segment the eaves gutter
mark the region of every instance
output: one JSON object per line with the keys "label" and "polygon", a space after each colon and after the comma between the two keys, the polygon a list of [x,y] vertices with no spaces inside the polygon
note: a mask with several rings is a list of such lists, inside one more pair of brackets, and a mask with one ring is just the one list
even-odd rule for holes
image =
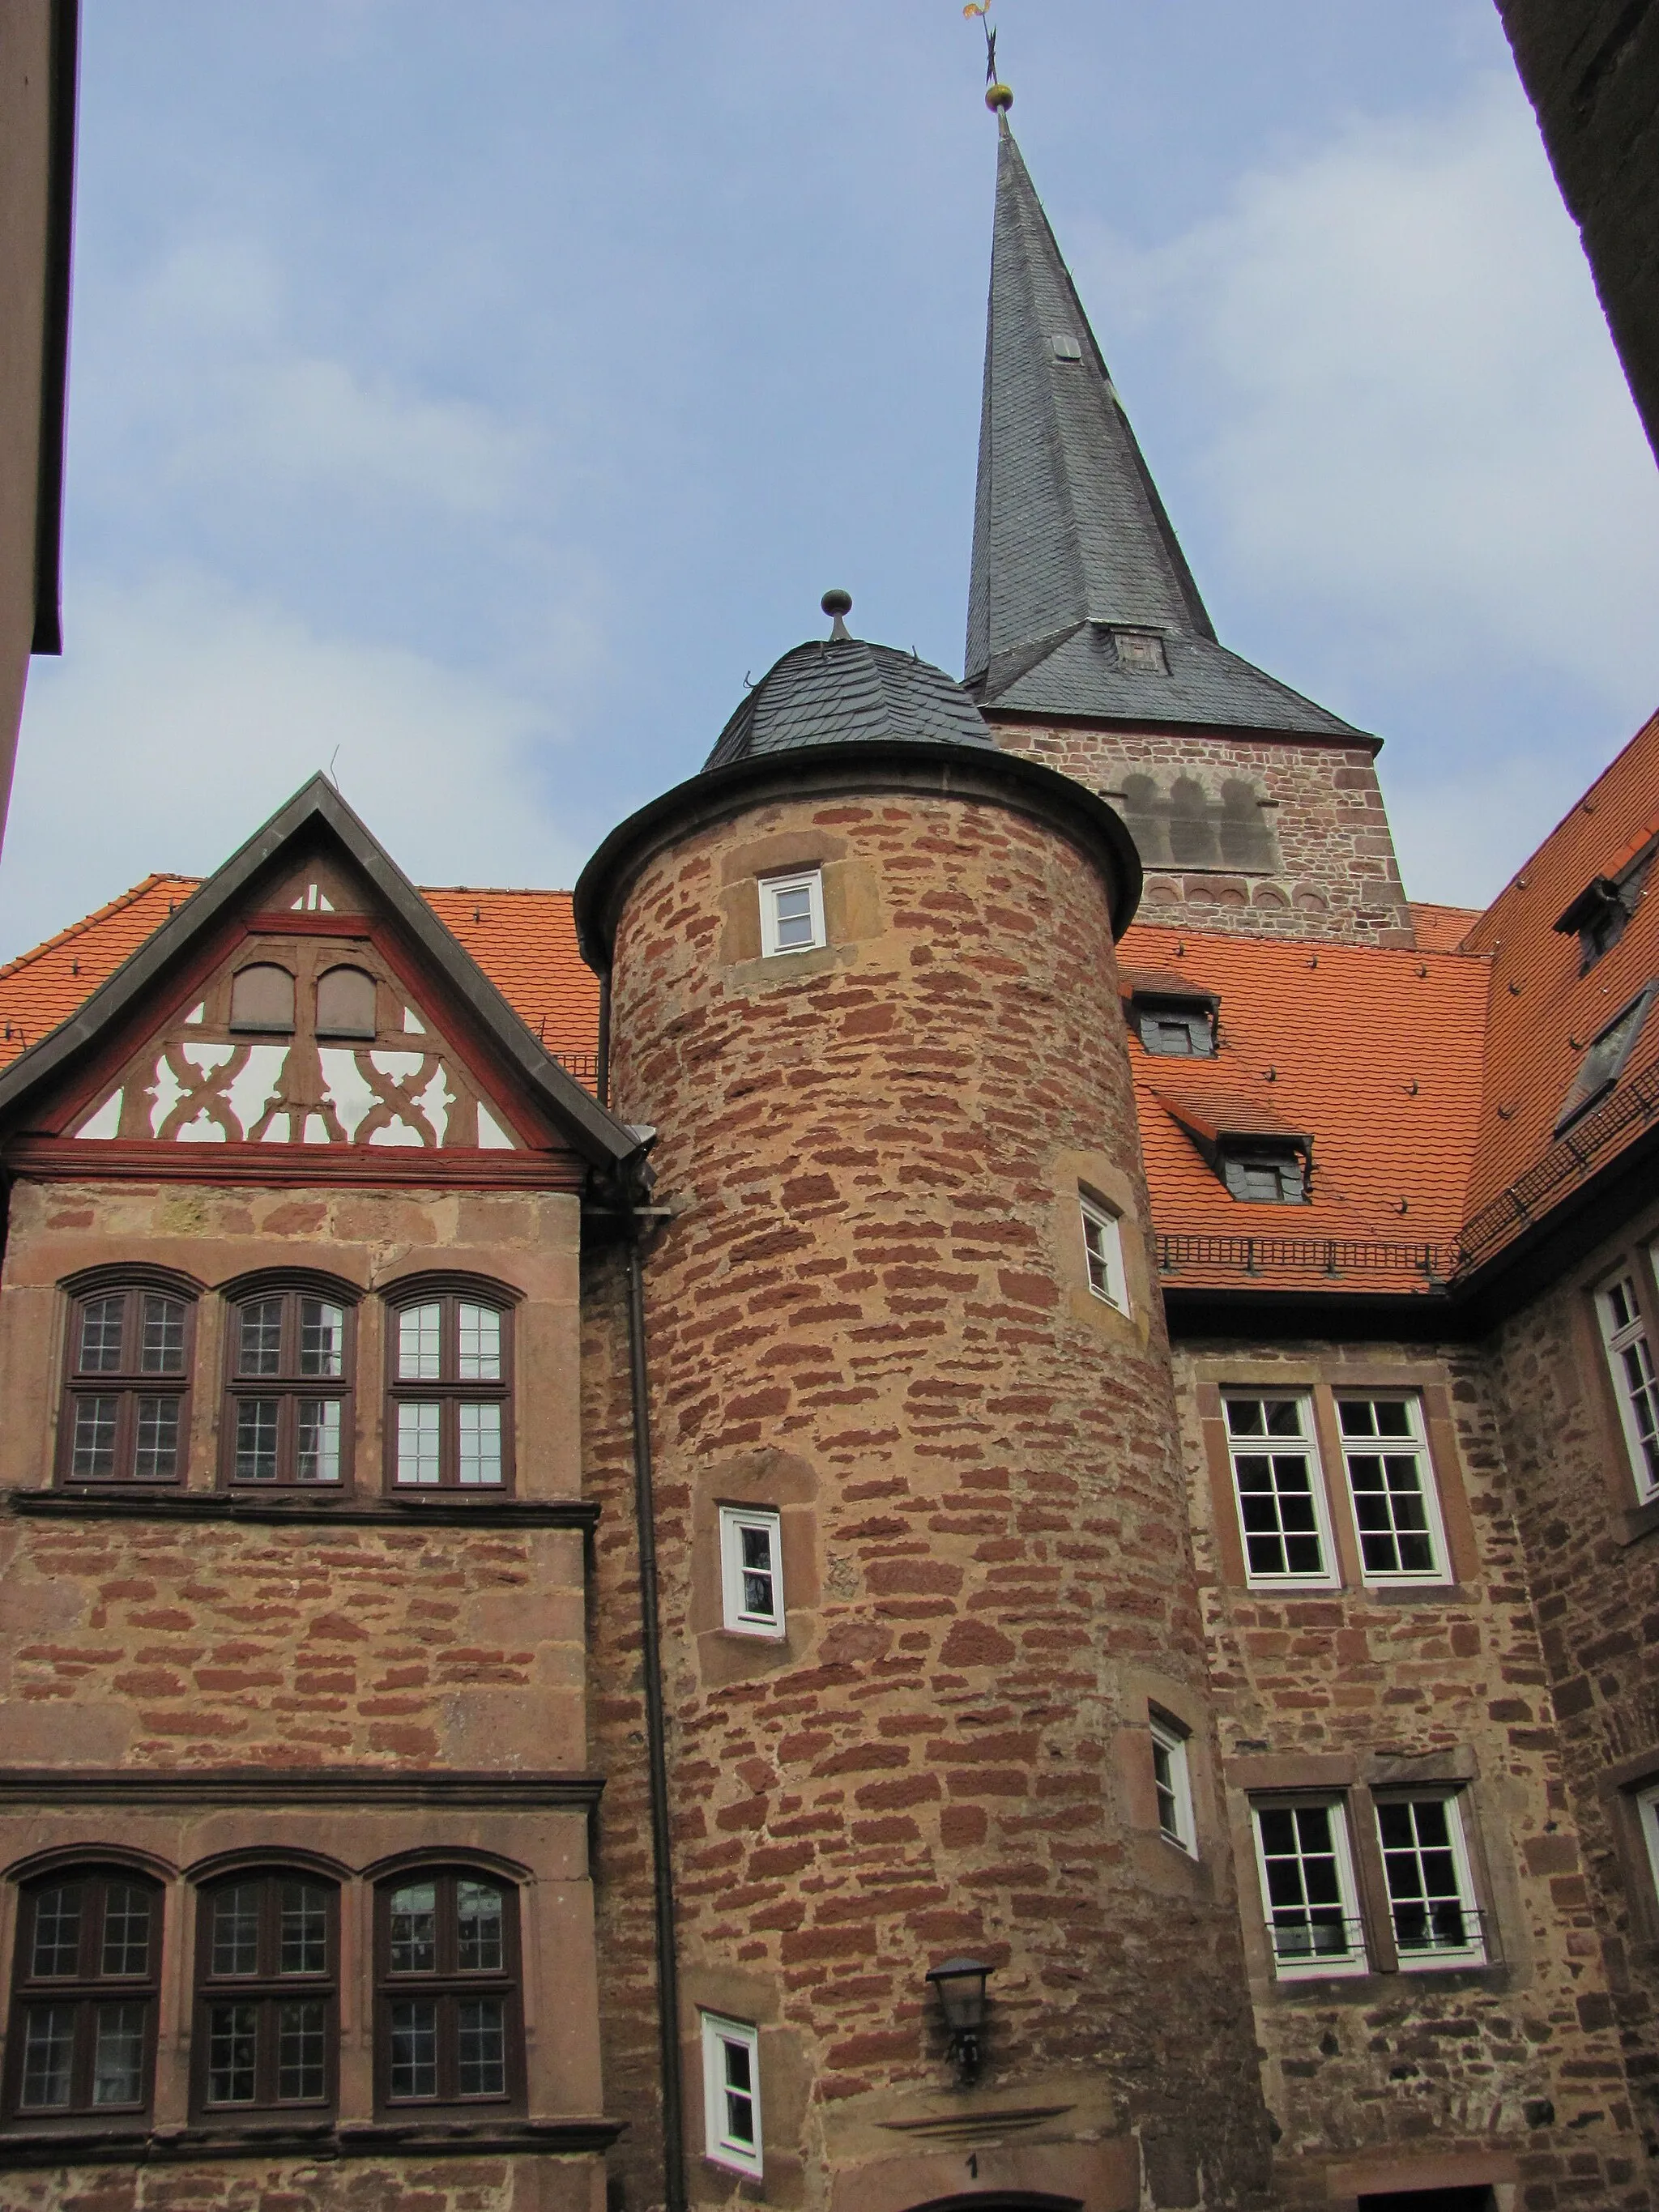
{"label": "eaves gutter", "polygon": [[51,0],[47,216],[34,548],[34,604],[31,653],[54,656],[63,652],[61,605],[62,550],[78,88],[80,0]]}

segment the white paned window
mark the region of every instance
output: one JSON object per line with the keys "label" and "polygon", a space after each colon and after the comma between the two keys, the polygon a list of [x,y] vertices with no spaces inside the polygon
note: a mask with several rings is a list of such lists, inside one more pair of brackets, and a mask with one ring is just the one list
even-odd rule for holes
{"label": "white paned window", "polygon": [[1486,1954],[1457,1799],[1442,1795],[1379,1801],[1376,1808],[1395,1942],[1402,1971],[1435,1970],[1483,1963]]}
{"label": "white paned window", "polygon": [[[459,1376],[462,1381],[484,1380],[499,1381],[501,1377],[501,1314],[495,1309],[463,1301],[458,1307]],[[423,1313],[434,1310],[424,1307],[416,1310]]]}
{"label": "white paned window", "polygon": [[1279,1978],[1293,1978],[1363,1973],[1368,1969],[1344,1809],[1340,1802],[1301,1801],[1254,1806],[1254,1827],[1268,1933]]}
{"label": "white paned window", "polygon": [[459,1431],[459,1481],[462,1486],[500,1485],[502,1480],[501,1453],[501,1406],[496,1402],[471,1403],[462,1400],[457,1407]]}
{"label": "white paned window", "polygon": [[1659,1390],[1649,1328],[1639,1302],[1633,1273],[1626,1273],[1604,1286],[1596,1296],[1596,1304],[1631,1464],[1638,1494],[1644,1500],[1659,1492]]}
{"label": "white paned window", "polygon": [[437,1380],[441,1373],[441,1307],[435,1303],[403,1308],[398,1316],[398,1372],[399,1380]]}
{"label": "white paned window", "polygon": [[1654,1783],[1642,1789],[1636,1796],[1635,1803],[1655,1887],[1656,1895],[1659,1897],[1659,1783]]}
{"label": "white paned window", "polygon": [[1150,1717],[1154,1779],[1159,1829],[1166,1838],[1193,1856],[1196,1856],[1196,1840],[1191,1796],[1187,1741],[1183,1731],[1155,1712]]}
{"label": "white paned window", "polygon": [[441,1403],[402,1401],[398,1403],[397,1481],[401,1485],[437,1485],[441,1480],[441,1448],[442,1409]]}
{"label": "white paned window", "polygon": [[760,2178],[763,2172],[757,2030],[752,2026],[705,2012],[702,2016],[705,2117],[705,2154],[713,2161],[750,2177]]}
{"label": "white paned window", "polygon": [[1336,1401],[1346,1472],[1366,1582],[1441,1583],[1449,1579],[1447,1553],[1434,1478],[1424,1436],[1420,1403],[1413,1396],[1339,1396]]}
{"label": "white paned window", "polygon": [[1089,1196],[1080,1197],[1082,1231],[1090,1287],[1092,1293],[1127,1315],[1129,1304],[1122,1249],[1121,1224],[1117,1217]]}
{"label": "white paned window", "polygon": [[822,946],[826,943],[821,871],[815,869],[791,875],[764,879],[759,884],[762,952],[767,957]]}
{"label": "white paned window", "polygon": [[774,1510],[720,1507],[720,1514],[724,1625],[729,1629],[749,1635],[780,1638],[786,1633],[780,1515]]}
{"label": "white paned window", "polygon": [[1323,1483],[1313,1434],[1310,1401],[1304,1395],[1271,1395],[1228,1392],[1224,1400],[1231,1462],[1250,1583],[1265,1586],[1334,1588],[1336,1579]]}

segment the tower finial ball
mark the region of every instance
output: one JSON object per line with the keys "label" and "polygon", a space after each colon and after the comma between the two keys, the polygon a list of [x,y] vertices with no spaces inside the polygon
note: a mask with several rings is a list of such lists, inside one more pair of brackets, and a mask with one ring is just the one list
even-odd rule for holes
{"label": "tower finial ball", "polygon": [[851,611],[853,604],[851,594],[842,589],[832,588],[824,593],[821,601],[822,611],[831,617],[843,617]]}
{"label": "tower finial ball", "polygon": [[1012,106],[1014,96],[1012,88],[1005,83],[999,82],[989,86],[985,94],[986,106],[994,112],[1006,113]]}

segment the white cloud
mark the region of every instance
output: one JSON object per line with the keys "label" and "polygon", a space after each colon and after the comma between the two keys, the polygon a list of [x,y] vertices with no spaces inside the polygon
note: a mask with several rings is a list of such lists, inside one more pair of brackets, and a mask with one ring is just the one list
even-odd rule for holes
{"label": "white cloud", "polygon": [[82,580],[77,588],[76,652],[62,662],[33,662],[0,876],[0,957],[10,957],[152,871],[210,872],[314,771],[331,768],[343,794],[416,881],[568,884],[585,856],[583,838],[552,817],[538,798],[538,765],[562,735],[528,699],[410,651],[321,637],[279,606],[239,596],[192,571],[179,568],[132,587]]}

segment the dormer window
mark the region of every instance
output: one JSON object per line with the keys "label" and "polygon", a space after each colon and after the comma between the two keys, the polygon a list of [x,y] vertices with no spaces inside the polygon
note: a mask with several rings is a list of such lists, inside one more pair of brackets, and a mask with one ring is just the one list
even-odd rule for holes
{"label": "dormer window", "polygon": [[1295,1131],[1249,1098],[1221,1093],[1190,1094],[1160,1093],[1160,1102],[1180,1126],[1235,1200],[1245,1203],[1288,1205],[1306,1203],[1310,1195],[1313,1139],[1308,1133]]}
{"label": "dormer window", "polygon": [[1591,1042],[1563,1103],[1553,1133],[1558,1136],[1602,1100],[1614,1086],[1638,1042],[1656,998],[1659,998],[1659,981],[1651,982]]}
{"label": "dormer window", "polygon": [[1243,1202],[1300,1205],[1307,1200],[1307,1158],[1302,1152],[1287,1147],[1267,1152],[1257,1144],[1237,1147],[1224,1144],[1220,1149],[1219,1169],[1229,1194]]}
{"label": "dormer window", "polygon": [[1650,842],[1634,861],[1618,873],[1597,875],[1564,912],[1554,926],[1559,933],[1578,935],[1583,975],[1620,941],[1639,902],[1653,856]]}
{"label": "dormer window", "polygon": [[1108,633],[1119,668],[1128,673],[1168,676],[1169,668],[1166,647],[1163,635],[1157,631],[1113,628]]}
{"label": "dormer window", "polygon": [[1122,986],[1128,998],[1128,1020],[1147,1054],[1164,1057],[1212,1057],[1217,1050],[1216,1028],[1219,1001],[1214,994],[1204,992],[1180,975],[1158,971],[1132,971],[1125,975]]}

